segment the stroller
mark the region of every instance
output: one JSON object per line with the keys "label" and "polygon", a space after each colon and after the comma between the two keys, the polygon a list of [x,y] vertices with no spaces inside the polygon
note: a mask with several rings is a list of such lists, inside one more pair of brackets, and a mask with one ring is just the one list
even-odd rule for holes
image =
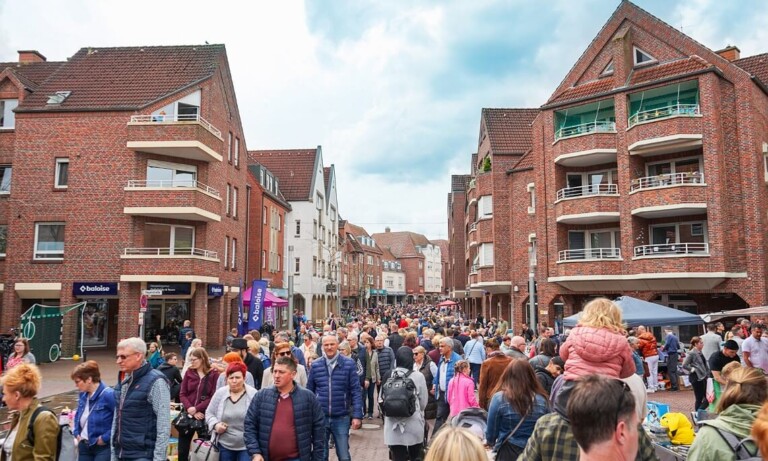
{"label": "stroller", "polygon": [[477,436],[483,443],[485,440],[488,413],[482,408],[473,407],[464,409],[455,416],[451,422],[452,427],[460,427],[468,430]]}

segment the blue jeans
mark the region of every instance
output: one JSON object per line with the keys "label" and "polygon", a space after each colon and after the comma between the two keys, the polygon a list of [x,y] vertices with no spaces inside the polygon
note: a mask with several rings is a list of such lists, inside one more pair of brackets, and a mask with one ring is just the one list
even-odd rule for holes
{"label": "blue jeans", "polygon": [[363,386],[362,392],[363,394],[363,406],[364,414],[371,416],[373,416],[374,410],[376,407],[375,387],[376,387],[375,383],[371,382],[366,390]]}
{"label": "blue jeans", "polygon": [[78,445],[78,461],[110,461],[111,455],[110,444],[89,446],[87,440],[81,440]]}
{"label": "blue jeans", "polygon": [[248,454],[247,450],[231,450],[219,445],[220,455],[220,461],[249,461],[252,459]]}
{"label": "blue jeans", "polygon": [[343,416],[333,417],[325,416],[326,438],[326,442],[323,453],[323,459],[327,461],[329,457],[328,441],[332,435],[334,437],[336,454],[339,461],[351,461],[351,455],[349,449],[349,433],[351,425],[351,421],[350,416]]}
{"label": "blue jeans", "polygon": [[480,364],[470,363],[471,376],[474,381],[475,385],[475,388],[477,388],[479,381],[480,372],[482,364]]}

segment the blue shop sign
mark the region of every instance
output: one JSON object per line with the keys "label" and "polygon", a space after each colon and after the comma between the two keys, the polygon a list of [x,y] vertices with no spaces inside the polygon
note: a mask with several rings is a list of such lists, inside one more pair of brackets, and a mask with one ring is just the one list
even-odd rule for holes
{"label": "blue shop sign", "polygon": [[162,296],[191,295],[191,283],[147,283],[146,289],[151,290],[159,290],[162,292]]}
{"label": "blue shop sign", "polygon": [[73,296],[77,298],[88,297],[101,297],[118,296],[118,283],[114,282],[73,282]]}
{"label": "blue shop sign", "polygon": [[208,296],[211,297],[219,297],[223,296],[224,290],[224,286],[221,284],[208,284]]}

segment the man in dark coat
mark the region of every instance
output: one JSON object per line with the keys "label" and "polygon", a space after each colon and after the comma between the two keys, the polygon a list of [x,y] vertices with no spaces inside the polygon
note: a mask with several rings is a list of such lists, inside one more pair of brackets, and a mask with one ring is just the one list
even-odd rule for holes
{"label": "man in dark coat", "polygon": [[235,338],[232,342],[232,351],[240,354],[247,368],[248,372],[250,372],[254,380],[254,386],[257,390],[261,388],[261,383],[264,371],[264,367],[261,360],[257,357],[253,356],[248,350],[247,340],[240,338]]}

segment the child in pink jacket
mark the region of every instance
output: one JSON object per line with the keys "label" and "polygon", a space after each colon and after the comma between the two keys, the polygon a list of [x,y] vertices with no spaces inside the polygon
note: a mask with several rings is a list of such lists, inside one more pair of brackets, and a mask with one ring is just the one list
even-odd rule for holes
{"label": "child in pink jacket", "polygon": [[470,364],[465,360],[460,360],[455,365],[455,370],[453,378],[449,382],[446,394],[446,400],[450,407],[450,417],[452,418],[464,409],[472,407],[480,407],[475,394],[474,380],[470,376]]}
{"label": "child in pink jacket", "polygon": [[615,378],[627,378],[635,372],[635,367],[630,346],[625,336],[619,307],[613,302],[605,298],[598,298],[589,302],[585,307],[577,326],[571,332],[567,340],[560,348],[560,355],[565,362],[564,380],[572,381],[589,374],[598,374]]}

